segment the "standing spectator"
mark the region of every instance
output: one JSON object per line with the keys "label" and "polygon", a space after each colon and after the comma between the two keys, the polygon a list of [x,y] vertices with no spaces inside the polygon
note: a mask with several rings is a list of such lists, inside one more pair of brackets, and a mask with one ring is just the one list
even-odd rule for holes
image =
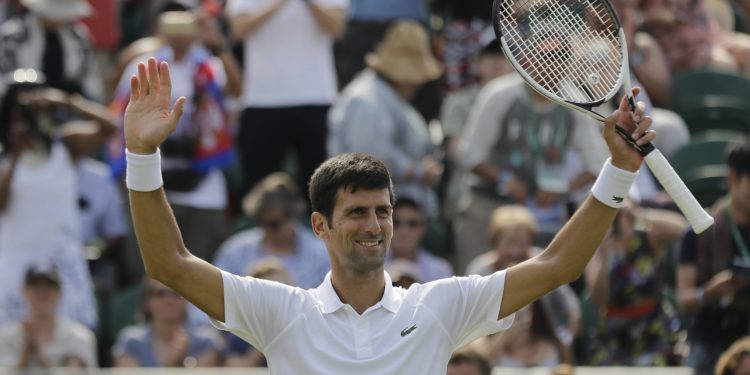
{"label": "standing spectator", "polygon": [[336,43],[335,48],[336,65],[339,87],[343,88],[359,73],[365,68],[365,56],[374,50],[392,24],[400,20],[410,20],[423,23],[427,20],[427,11],[424,0],[351,0],[351,6],[348,13],[345,31],[340,41]]}
{"label": "standing spectator", "polygon": [[[172,102],[183,95],[186,99],[185,113],[172,136],[161,145],[164,159],[164,183],[167,196],[180,228],[184,234],[185,245],[196,255],[206,260],[212,259],[214,253],[225,237],[225,212],[228,202],[226,181],[221,169],[233,161],[233,141],[230,129],[229,116],[225,107],[225,94],[235,96],[239,94],[241,75],[238,64],[225,45],[214,19],[208,18],[197,18],[194,13],[185,10],[164,12],[159,17],[159,34],[165,44],[155,54],[159,60],[168,61],[173,75]],[[122,76],[112,107],[123,116],[129,98],[129,77],[136,72],[137,58]],[[123,138],[118,138],[111,145],[111,163],[116,176],[124,174],[125,163]]]}
{"label": "standing spectator", "polygon": [[[418,282],[424,283],[453,276],[452,266],[444,259],[432,254],[421,246],[427,227],[427,219],[417,202],[409,198],[398,198],[393,206],[393,219],[394,233],[390,248],[389,257],[386,262],[387,270],[390,263],[397,260],[403,260],[414,262],[420,276]],[[398,279],[391,275],[393,280]]]}
{"label": "standing spectator", "polygon": [[[462,200],[462,207],[454,222],[458,269],[464,269],[470,260],[490,246],[486,233],[489,216],[494,208],[503,204],[516,203],[530,205],[540,227],[538,240],[549,240],[567,218],[566,205],[568,192],[578,190],[593,180],[608,154],[604,142],[596,137],[600,127],[592,119],[579,112],[556,105],[528,87],[517,74],[500,77],[485,85],[478,95],[462,137],[461,164],[474,175],[468,181],[470,188]],[[574,175],[567,173],[566,166],[572,154],[582,160],[583,168]]]}
{"label": "standing spectator", "polygon": [[448,362],[447,375],[491,375],[492,370],[490,365],[485,358],[484,358],[475,351],[469,350],[460,350],[453,354]]}
{"label": "standing spectator", "polygon": [[717,202],[711,211],[715,221],[713,226],[699,235],[689,230],[683,237],[677,273],[678,304],[683,313],[695,315],[688,336],[691,343],[690,353],[686,364],[694,368],[697,375],[710,374],[719,355],[737,339],[750,333],[750,309],[747,302],[750,298],[750,274],[748,265],[750,261],[750,187],[750,142],[733,147],[728,156],[728,170],[727,181],[729,189],[728,197]]}
{"label": "standing spectator", "polygon": [[[47,85],[64,91],[81,93],[90,99],[103,100],[103,81],[96,65],[87,30],[76,22],[91,13],[91,9],[86,0],[21,0],[21,4],[25,6],[29,11],[26,15],[6,21],[0,29],[0,75],[5,75],[19,68],[32,68],[45,73]],[[0,97],[4,94],[7,87],[0,83]]]}
{"label": "standing spectator", "polygon": [[63,293],[67,293],[67,290],[61,290],[62,286],[60,278],[54,267],[35,265],[26,270],[23,288],[23,295],[29,307],[28,315],[22,320],[10,323],[0,329],[0,368],[10,368],[27,369],[57,367],[82,367],[97,368],[96,339],[93,332],[81,324],[65,319],[56,314]]}
{"label": "standing spectator", "polygon": [[[114,122],[104,108],[77,95],[72,95],[40,84],[42,73],[32,70],[19,70],[14,73],[15,79],[25,81],[11,83],[0,107],[0,143],[3,147],[0,164],[0,221],[0,324],[25,316],[25,303],[20,293],[24,269],[41,260],[51,261],[58,266],[62,285],[67,292],[62,295],[61,315],[93,328],[96,324],[96,314],[90,276],[83,256],[77,190],[77,176],[75,159],[101,146],[115,130]],[[60,124],[54,114],[62,110],[75,113],[90,120]]]}
{"label": "standing spectator", "polygon": [[229,0],[227,4],[230,28],[234,37],[244,42],[243,112],[237,141],[245,174],[246,192],[267,175],[280,170],[288,148],[295,150],[300,170],[298,184],[306,190],[307,183],[315,168],[326,159],[326,116],[337,92],[335,69],[332,49],[333,41],[343,34],[348,0]]}
{"label": "standing spectator", "polygon": [[465,194],[467,174],[460,162],[459,149],[462,134],[479,90],[492,80],[503,75],[511,73],[513,69],[505,58],[503,51],[494,34],[494,30],[490,27],[484,30],[481,42],[483,47],[479,52],[477,66],[478,82],[454,92],[448,95],[443,103],[440,120],[445,137],[444,142],[447,160],[446,171],[448,183],[443,201],[443,212],[446,217],[453,217],[458,211],[460,197]]}
{"label": "standing spectator", "polygon": [[78,176],[77,186],[78,198],[78,206],[81,219],[81,232],[83,244],[88,247],[93,247],[100,251],[90,265],[92,276],[96,284],[108,291],[124,287],[125,270],[123,261],[125,248],[125,239],[129,232],[129,225],[124,210],[124,206],[118,184],[112,177],[110,169],[106,164],[88,157],[82,157],[76,160]]}
{"label": "standing spectator", "polygon": [[[496,209],[493,213],[490,221],[489,230],[492,246],[491,250],[475,258],[468,266],[467,275],[489,275],[501,270],[507,269],[525,260],[538,254],[542,250],[533,246],[534,239],[537,231],[537,224],[531,212],[525,207],[518,205],[506,205]],[[565,345],[570,346],[579,330],[581,318],[581,312],[577,296],[569,285],[563,285],[544,296],[541,300],[546,310],[551,313],[552,321],[557,336]]]}
{"label": "standing spectator", "polygon": [[399,196],[411,198],[418,202],[428,216],[437,215],[438,203],[432,186],[438,182],[442,169],[441,164],[432,156],[434,148],[430,141],[424,120],[408,102],[422,84],[440,76],[442,68],[430,51],[426,32],[421,25],[410,21],[401,21],[393,25],[375,52],[366,56],[368,68],[346,87],[329,114],[329,127],[328,150],[331,155],[352,151],[369,153],[385,162],[391,172],[395,190]]}
{"label": "standing spectator", "polygon": [[671,211],[637,207],[630,201],[618,212],[611,230],[586,268],[585,279],[593,301],[602,311],[603,316],[591,345],[590,361],[592,365],[605,366],[663,366],[679,364],[674,351],[680,328],[676,308],[663,294],[668,250],[687,228],[687,223],[681,215]]}
{"label": "standing spectator", "polygon": [[117,341],[112,350],[116,367],[214,367],[218,365],[220,348],[215,344],[214,339],[201,331],[189,328],[186,324],[187,310],[187,303],[180,295],[157,281],[150,279],[145,279],[144,296],[142,308],[145,324],[124,328],[120,333]]}

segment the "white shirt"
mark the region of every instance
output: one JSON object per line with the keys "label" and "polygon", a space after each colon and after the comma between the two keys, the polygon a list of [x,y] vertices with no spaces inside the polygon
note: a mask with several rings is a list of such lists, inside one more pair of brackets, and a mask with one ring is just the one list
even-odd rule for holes
{"label": "white shirt", "polygon": [[[244,38],[244,50],[245,72],[243,80],[243,103],[245,107],[279,107],[305,105],[327,105],[332,103],[337,93],[337,87],[332,47],[334,39],[318,25],[305,1],[288,1],[262,25]],[[227,13],[231,16],[256,12],[272,4],[275,0],[228,0],[227,5]],[[347,10],[349,4],[349,0],[313,0],[319,5]]]}
{"label": "white shirt", "polygon": [[445,374],[449,357],[454,350],[480,337],[508,328],[512,324],[513,316],[497,321],[504,290],[505,270],[488,276],[454,277],[424,284],[414,284],[408,289],[393,287],[389,275],[385,273],[385,290],[382,300],[360,315],[350,306],[341,302],[330,281],[330,272],[319,288],[305,290],[270,281],[238,276],[223,272],[226,323],[213,322],[217,328],[228,330],[245,340],[266,355],[271,374],[410,374]]}
{"label": "white shirt", "polygon": [[[64,366],[65,361],[73,357],[82,360],[89,369],[98,367],[97,358],[97,348],[96,337],[92,331],[79,323],[57,318],[51,341],[41,344],[41,351],[44,357],[55,367]],[[0,368],[6,367],[11,368],[16,366],[23,350],[24,340],[23,326],[21,322],[14,322],[0,328]],[[34,361],[31,367],[36,367],[40,365]]]}

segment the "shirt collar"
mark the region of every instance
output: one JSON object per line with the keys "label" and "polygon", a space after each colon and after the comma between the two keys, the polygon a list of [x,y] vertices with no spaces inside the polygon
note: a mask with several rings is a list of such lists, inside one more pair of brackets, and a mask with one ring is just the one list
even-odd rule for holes
{"label": "shirt collar", "polygon": [[[347,305],[342,302],[332,286],[331,277],[331,272],[329,271],[326,275],[324,280],[321,285],[317,288],[319,300],[322,302],[322,312],[325,314],[333,313]],[[382,299],[375,306],[379,305],[392,313],[396,313],[402,302],[398,292],[393,287],[390,275],[384,271],[385,290]]]}

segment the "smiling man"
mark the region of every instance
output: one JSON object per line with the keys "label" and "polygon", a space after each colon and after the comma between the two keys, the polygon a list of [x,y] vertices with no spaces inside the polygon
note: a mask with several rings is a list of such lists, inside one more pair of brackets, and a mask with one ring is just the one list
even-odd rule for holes
{"label": "smiling man", "polygon": [[383,162],[364,154],[341,154],[319,165],[310,182],[313,231],[326,245],[332,269],[318,288],[305,290],[254,278],[236,276],[222,271],[194,256],[186,248],[163,193],[158,146],[174,129],[184,106],[184,98],[178,99],[172,112],[168,109],[171,85],[167,63],[157,67],[155,59],[149,59],[147,67],[139,63],[138,75],[131,78],[131,96],[125,119],[128,167],[127,178],[133,219],[147,273],[179,293],[213,318],[214,324],[241,337],[265,354],[272,374],[445,374],[451,352],[476,338],[510,327],[512,313],[553,289],[578,278],[610,225],[619,206],[610,198],[627,192],[642,161],[640,155],[614,132],[615,122],[632,132],[640,145],[651,140],[656,136],[647,130],[652,120],[643,115],[642,105],[635,113],[629,112],[627,101],[607,119],[604,135],[612,154],[590,196],[543,253],[508,269],[483,277],[475,276],[444,279],[424,284],[414,284],[408,289],[394,287],[383,267],[393,230],[392,209],[394,198],[390,175]]}

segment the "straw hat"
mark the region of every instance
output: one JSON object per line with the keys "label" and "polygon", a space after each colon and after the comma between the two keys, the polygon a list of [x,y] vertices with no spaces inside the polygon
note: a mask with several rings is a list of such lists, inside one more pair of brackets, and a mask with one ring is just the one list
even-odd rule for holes
{"label": "straw hat", "polygon": [[57,22],[72,22],[91,15],[92,9],[86,0],[21,0],[22,4],[33,13],[41,18]]}
{"label": "straw hat", "polygon": [[436,79],[443,73],[443,67],[431,53],[427,34],[422,26],[416,22],[402,21],[397,23],[388,30],[383,40],[378,46],[375,52],[368,54],[365,59],[366,65],[396,83],[419,84]]}

